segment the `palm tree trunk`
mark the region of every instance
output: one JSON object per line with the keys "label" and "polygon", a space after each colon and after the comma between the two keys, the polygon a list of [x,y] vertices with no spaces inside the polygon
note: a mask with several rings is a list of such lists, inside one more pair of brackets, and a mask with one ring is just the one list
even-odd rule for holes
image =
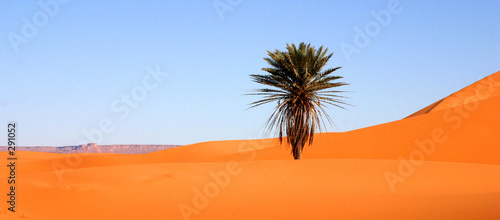
{"label": "palm tree trunk", "polygon": [[297,149],[294,154],[294,158],[295,160],[299,160],[302,159],[302,151],[301,149]]}

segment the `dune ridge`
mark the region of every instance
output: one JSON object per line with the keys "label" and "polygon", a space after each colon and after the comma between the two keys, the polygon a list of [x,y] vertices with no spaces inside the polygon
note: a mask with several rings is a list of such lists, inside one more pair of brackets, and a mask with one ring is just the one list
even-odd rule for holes
{"label": "dune ridge", "polygon": [[465,105],[470,103],[479,101],[500,95],[500,71],[488,76],[458,91],[428,106],[406,117],[408,118],[424,114],[431,112],[442,110],[447,108],[454,107],[461,105]]}
{"label": "dune ridge", "polygon": [[[285,146],[279,146],[276,139],[217,141],[200,143],[143,154],[130,155],[120,154],[60,154],[36,152],[17,152],[19,156],[17,211],[14,215],[6,211],[0,212],[1,219],[220,219],[500,219],[500,139],[500,102],[499,71],[401,120],[347,132],[318,134],[314,144],[305,148],[303,161],[294,161]],[[0,172],[1,189],[5,188],[7,172]],[[1,152],[0,156],[7,157],[6,152]]]}

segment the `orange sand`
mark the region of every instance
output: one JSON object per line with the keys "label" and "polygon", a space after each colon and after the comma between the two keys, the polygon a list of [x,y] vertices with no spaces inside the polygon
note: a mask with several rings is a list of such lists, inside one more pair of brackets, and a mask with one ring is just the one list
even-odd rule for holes
{"label": "orange sand", "polygon": [[[140,155],[96,154],[77,154],[71,155],[18,151],[16,213],[7,212],[6,196],[1,204],[0,219],[28,218],[33,219],[500,219],[500,83],[500,71],[420,111],[405,119],[349,132],[319,134],[314,145],[306,147],[303,160],[295,162],[286,147],[278,146],[275,139],[219,141],[201,143]],[[7,193],[7,170],[4,164],[0,176],[0,188]],[[7,154],[2,152],[0,157],[6,158]]]}

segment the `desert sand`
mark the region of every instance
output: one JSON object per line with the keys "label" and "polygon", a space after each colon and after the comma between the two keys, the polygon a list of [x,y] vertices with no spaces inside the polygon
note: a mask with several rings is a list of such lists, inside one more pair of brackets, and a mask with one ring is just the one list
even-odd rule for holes
{"label": "desert sand", "polygon": [[[60,154],[36,152],[17,152],[16,213],[7,212],[8,203],[1,202],[0,219],[242,219],[500,219],[500,77],[499,71],[401,120],[347,132],[318,134],[313,145],[305,148],[303,160],[294,161],[287,147],[278,145],[276,139],[217,141],[194,144],[145,154],[130,155],[120,154]],[[3,165],[0,188],[7,192],[7,167]],[[0,157],[7,158],[7,152],[1,152]]]}

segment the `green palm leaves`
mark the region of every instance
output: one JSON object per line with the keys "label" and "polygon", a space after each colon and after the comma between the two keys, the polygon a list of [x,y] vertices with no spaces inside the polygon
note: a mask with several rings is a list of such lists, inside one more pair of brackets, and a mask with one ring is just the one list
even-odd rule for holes
{"label": "green palm leaves", "polygon": [[250,108],[256,107],[266,103],[277,102],[275,110],[266,123],[269,131],[276,130],[281,144],[285,135],[287,136],[286,140],[292,147],[292,153],[295,159],[301,159],[302,151],[306,143],[310,145],[313,141],[314,134],[317,130],[321,130],[321,125],[325,123],[321,120],[324,116],[331,124],[331,119],[325,110],[327,104],[342,108],[346,104],[341,99],[346,98],[337,94],[343,91],[334,90],[334,88],[349,84],[342,82],[335,82],[343,77],[330,75],[341,67],[323,70],[333,53],[327,55],[327,50],[322,46],[317,50],[309,44],[301,43],[298,48],[293,44],[287,44],[287,51],[283,52],[278,50],[271,52],[267,51],[269,57],[263,59],[268,62],[271,67],[261,69],[268,73],[264,75],[251,75],[252,81],[268,86],[269,88],[258,89],[249,95],[256,95],[263,96],[263,98],[250,104]]}

